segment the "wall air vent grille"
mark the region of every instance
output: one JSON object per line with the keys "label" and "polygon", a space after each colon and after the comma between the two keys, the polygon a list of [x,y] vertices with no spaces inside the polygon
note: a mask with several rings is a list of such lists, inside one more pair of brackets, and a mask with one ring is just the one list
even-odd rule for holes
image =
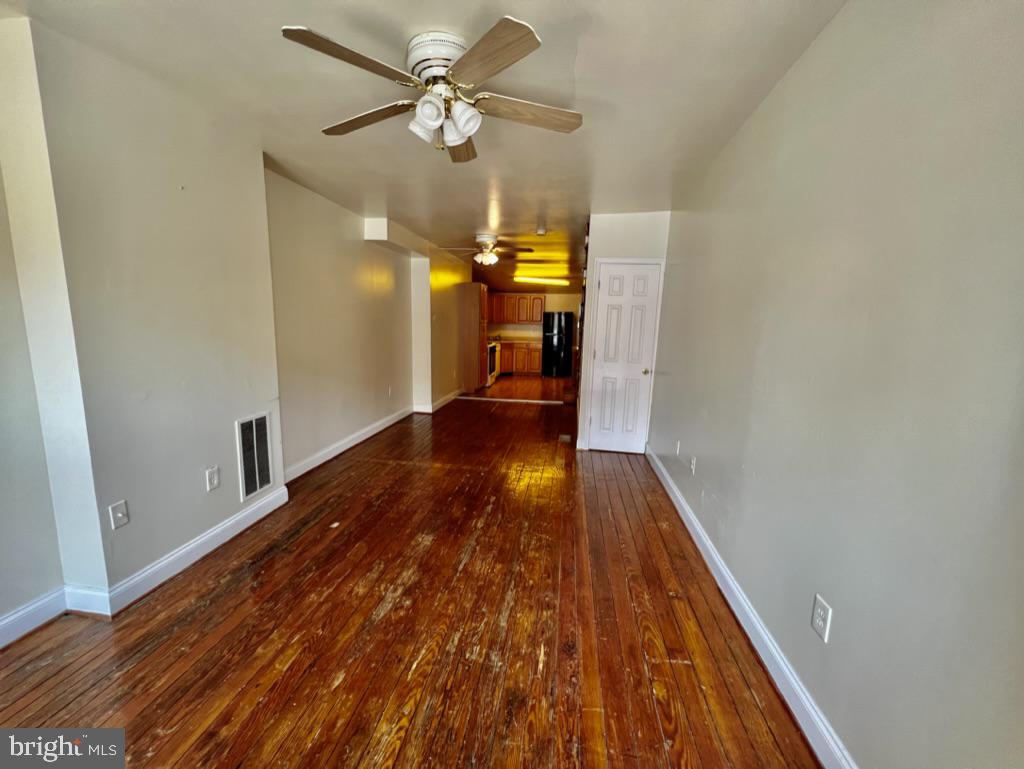
{"label": "wall air vent grille", "polygon": [[265,413],[236,422],[236,435],[238,451],[241,500],[245,500],[271,484],[269,425],[269,415]]}

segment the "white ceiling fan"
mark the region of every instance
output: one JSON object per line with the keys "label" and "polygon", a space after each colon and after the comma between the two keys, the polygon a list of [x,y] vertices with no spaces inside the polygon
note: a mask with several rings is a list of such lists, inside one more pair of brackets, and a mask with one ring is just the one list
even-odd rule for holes
{"label": "white ceiling fan", "polygon": [[475,239],[477,245],[473,247],[442,247],[444,251],[455,252],[474,252],[473,259],[483,266],[490,266],[499,262],[499,252],[508,253],[534,253],[534,248],[516,246],[509,241],[500,239],[495,233],[476,233]]}
{"label": "white ceiling fan", "polygon": [[400,100],[364,113],[323,129],[324,135],[342,135],[404,113],[416,111],[408,127],[415,135],[439,149],[447,149],[453,162],[467,162],[477,156],[472,137],[480,127],[482,116],[502,118],[550,130],[568,133],[580,127],[583,115],[577,112],[486,92],[467,95],[486,81],[538,48],[542,43],[531,26],[506,15],[469,49],[462,37],[449,32],[431,31],[416,35],[408,42],[405,71],[359,53],[305,27],[289,26],[281,28],[285,38],[424,93],[418,100]]}

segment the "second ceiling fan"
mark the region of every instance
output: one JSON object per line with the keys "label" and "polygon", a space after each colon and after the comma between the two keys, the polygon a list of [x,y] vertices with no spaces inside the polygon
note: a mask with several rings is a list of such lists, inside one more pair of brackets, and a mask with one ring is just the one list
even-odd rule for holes
{"label": "second ceiling fan", "polygon": [[474,261],[484,266],[491,266],[499,261],[499,252],[508,254],[521,253],[533,253],[534,249],[527,247],[519,247],[510,241],[501,239],[495,233],[476,233],[475,240],[477,245],[473,247],[449,246],[442,247],[444,251],[454,252],[458,251],[467,252],[474,252],[473,257]]}
{"label": "second ceiling fan", "polygon": [[453,162],[466,162],[478,156],[471,137],[480,127],[482,116],[502,118],[550,130],[568,133],[580,127],[583,115],[577,112],[487,92],[470,96],[465,92],[477,89],[487,80],[539,48],[540,39],[528,24],[507,16],[499,20],[476,44],[468,48],[464,39],[452,33],[435,31],[421,33],[410,40],[407,47],[407,72],[359,53],[305,27],[283,27],[282,34],[288,39],[423,93],[419,100],[400,100],[364,113],[323,129],[324,135],[342,135],[404,113],[416,111],[408,127],[416,136],[440,149],[447,149]]}

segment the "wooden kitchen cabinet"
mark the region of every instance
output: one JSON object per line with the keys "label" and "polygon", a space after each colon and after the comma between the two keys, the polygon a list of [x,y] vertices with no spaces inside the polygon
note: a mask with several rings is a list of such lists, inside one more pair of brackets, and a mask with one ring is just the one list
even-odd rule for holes
{"label": "wooden kitchen cabinet", "polygon": [[492,323],[509,324],[521,324],[540,325],[543,321],[543,316],[545,309],[545,296],[533,294],[501,294],[495,293],[491,295],[490,312]]}
{"label": "wooden kitchen cabinet", "polygon": [[545,297],[542,295],[535,295],[530,297],[530,323],[540,324],[543,322],[543,318],[545,307]]}
{"label": "wooden kitchen cabinet", "polygon": [[501,348],[499,373],[532,374],[539,374],[541,370],[542,356],[542,347],[541,343],[525,342],[503,342]]}
{"label": "wooden kitchen cabinet", "polygon": [[528,295],[517,295],[516,312],[517,323],[521,324],[530,322],[531,304],[532,297]]}
{"label": "wooden kitchen cabinet", "polygon": [[529,344],[527,348],[528,355],[527,372],[533,374],[540,374],[542,361],[542,347],[538,344]]}
{"label": "wooden kitchen cabinet", "polygon": [[513,349],[514,360],[513,367],[514,373],[528,373],[529,355],[529,351],[526,344],[514,344]]}
{"label": "wooden kitchen cabinet", "polygon": [[502,296],[503,300],[503,323],[510,324],[518,323],[516,295],[512,294],[506,294]]}

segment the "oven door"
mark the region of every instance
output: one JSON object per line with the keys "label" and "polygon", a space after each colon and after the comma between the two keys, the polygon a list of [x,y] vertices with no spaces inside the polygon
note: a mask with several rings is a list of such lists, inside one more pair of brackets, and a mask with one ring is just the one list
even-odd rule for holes
{"label": "oven door", "polygon": [[488,358],[488,367],[487,386],[492,385],[497,378],[498,374],[498,369],[500,358],[500,346],[495,343],[490,343],[487,348]]}

